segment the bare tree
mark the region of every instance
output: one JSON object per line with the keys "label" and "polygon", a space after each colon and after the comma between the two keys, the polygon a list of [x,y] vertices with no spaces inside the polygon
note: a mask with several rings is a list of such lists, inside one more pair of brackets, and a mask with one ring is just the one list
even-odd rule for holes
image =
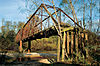
{"label": "bare tree", "polygon": [[93,29],[92,28],[92,0],[91,0],[90,5],[90,19],[89,30]]}
{"label": "bare tree", "polygon": [[73,1],[69,0],[72,11],[73,17],[75,21],[75,18],[78,24],[79,24],[76,14],[74,8],[72,4],[72,2]]}
{"label": "bare tree", "polygon": [[83,24],[85,30],[85,4],[84,0],[83,1],[84,6],[83,9]]}

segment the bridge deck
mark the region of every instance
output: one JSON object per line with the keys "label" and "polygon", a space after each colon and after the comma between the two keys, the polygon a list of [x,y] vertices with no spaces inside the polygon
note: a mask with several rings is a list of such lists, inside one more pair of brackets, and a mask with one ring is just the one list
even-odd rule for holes
{"label": "bridge deck", "polygon": [[46,29],[38,32],[34,34],[33,35],[28,37],[29,38],[24,39],[23,42],[30,40],[40,39],[43,38],[47,38],[51,36],[56,35],[58,34],[56,28],[55,30],[54,26],[51,27]]}
{"label": "bridge deck", "polygon": [[[58,33],[55,27],[53,26],[51,27],[50,27],[41,31],[39,31],[30,36],[27,36],[29,37],[24,39],[21,41],[25,42],[29,40],[41,39],[42,38],[47,38],[54,35],[58,35]],[[74,30],[74,27],[73,27],[68,24],[61,23],[63,24],[61,24],[62,28],[61,26],[61,32],[72,30]],[[19,42],[19,41],[18,40],[18,42]]]}

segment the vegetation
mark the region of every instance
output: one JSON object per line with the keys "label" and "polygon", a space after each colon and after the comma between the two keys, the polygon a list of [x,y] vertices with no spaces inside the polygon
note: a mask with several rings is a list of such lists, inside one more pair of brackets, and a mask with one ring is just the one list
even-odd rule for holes
{"label": "vegetation", "polygon": [[16,34],[19,29],[21,29],[21,28],[24,23],[25,22],[18,22],[18,24],[15,23],[17,22],[13,22],[13,25],[11,21],[6,21],[3,19],[2,18],[2,23],[0,37],[0,51],[4,51],[7,50],[12,51],[10,50],[17,51],[18,51],[18,44],[16,44],[15,39]]}
{"label": "vegetation", "polygon": [[[4,21],[4,19],[2,20],[3,22],[3,26],[1,26],[2,33],[1,31],[0,36],[0,50],[5,50],[3,51],[7,50],[11,51],[10,50],[18,51],[18,44],[16,44],[15,39],[16,33],[17,33],[19,29],[21,29],[24,24],[24,22],[18,22],[18,24],[14,24],[16,23],[15,21],[13,25],[11,21]],[[44,50],[56,50],[57,46],[57,37],[55,36],[51,36],[53,37],[40,39],[34,40],[32,42],[32,48],[31,46],[32,50],[30,51]],[[28,42],[24,43],[23,47],[26,51],[27,50],[27,46],[28,48],[27,43]]]}
{"label": "vegetation", "polygon": [[[57,49],[57,36],[51,36],[53,37],[39,39],[35,40],[33,40],[31,41],[32,45],[31,46],[31,50],[32,52],[39,51],[56,51]],[[29,49],[27,48],[28,46],[27,47],[28,43],[26,41],[23,46],[23,50],[26,51]]]}
{"label": "vegetation", "polygon": [[[84,55],[81,55],[81,52],[77,53],[79,54],[73,53],[78,56],[78,60],[77,61],[72,59],[73,58],[68,57],[66,61],[67,63],[76,64],[74,63],[81,64],[87,64],[85,65],[96,63],[98,63],[96,64],[100,63],[100,57],[99,59],[100,55],[100,23],[98,18],[99,10],[97,5],[98,1],[99,0],[92,1],[94,0],[87,0],[89,1],[83,0],[84,1],[74,0],[61,0],[59,4],[58,3],[59,7],[64,7],[61,9],[65,10],[66,13],[72,16],[73,16],[74,21],[78,23],[88,31],[88,39],[87,46],[84,48],[87,49],[89,54],[88,53],[88,58],[84,58]],[[6,53],[6,52],[13,53],[18,52],[19,47],[17,43],[15,41],[15,37],[18,31],[22,28],[25,23],[23,22],[19,22],[21,21],[17,22],[19,23],[10,21],[5,21],[5,19],[2,19],[2,23],[0,37],[0,49],[1,53],[2,51]],[[31,51],[33,52],[37,52],[42,53],[41,51],[45,51],[44,53],[50,53],[51,50],[54,54],[55,54],[57,50],[58,39],[57,36],[50,36],[52,37],[39,39],[33,40],[31,42]],[[42,3],[46,2],[47,3],[48,2],[50,4],[54,6],[55,6],[55,2],[57,1],[57,2],[60,0],[54,0],[56,1],[50,0],[47,1],[47,2],[45,0],[38,0],[40,1],[34,0],[25,0],[26,2],[26,11],[28,11],[29,15],[31,15],[30,13],[34,11],[35,11],[35,10],[38,6],[39,4],[40,6],[40,2]],[[23,52],[27,52],[28,50],[28,42],[24,42],[26,43],[23,43]],[[56,16],[57,18],[57,14],[56,12]],[[59,19],[57,19],[58,21],[59,23]],[[66,21],[65,19],[62,21]],[[55,7],[54,10],[56,11]],[[80,16],[82,17],[77,17]],[[67,17],[62,17],[65,18]],[[70,24],[72,25],[71,22]],[[93,13],[94,11],[94,15]],[[62,36],[61,34],[60,36]],[[33,6],[35,7],[32,7]],[[80,14],[82,15],[79,15]],[[59,28],[60,30],[60,27]]]}

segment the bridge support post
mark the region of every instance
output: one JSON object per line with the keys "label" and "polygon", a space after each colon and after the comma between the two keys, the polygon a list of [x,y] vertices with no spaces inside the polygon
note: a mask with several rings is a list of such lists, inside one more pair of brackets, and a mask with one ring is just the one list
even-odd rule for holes
{"label": "bridge support post", "polygon": [[58,40],[57,51],[57,62],[61,61],[60,60],[60,48],[61,42],[61,38],[62,37],[58,36]]}
{"label": "bridge support post", "polygon": [[76,62],[78,58],[78,56],[77,58],[78,54],[78,31],[76,29],[75,41],[76,53]]}
{"label": "bridge support post", "polygon": [[69,55],[69,32],[67,32],[67,52]]}
{"label": "bridge support post", "polygon": [[[84,47],[85,49],[84,42],[84,32],[81,33],[82,39],[82,51],[84,52]],[[85,56],[84,53],[83,53],[82,52],[83,56]]]}
{"label": "bridge support post", "polygon": [[84,33],[83,32],[81,33],[82,39],[82,44],[84,50],[84,44],[83,39],[84,41]]}
{"label": "bridge support post", "polygon": [[19,51],[22,52],[22,40],[20,40],[20,42]]}
{"label": "bridge support post", "polygon": [[28,44],[28,53],[32,52],[31,51],[31,41],[29,39]]}
{"label": "bridge support post", "polygon": [[[88,35],[86,31],[85,33],[85,37],[86,43],[85,41],[87,47]],[[86,58],[88,58],[88,49],[86,47]]]}
{"label": "bridge support post", "polygon": [[62,62],[64,62],[65,56],[65,50],[66,38],[66,32],[64,32],[63,40],[62,49]]}
{"label": "bridge support post", "polygon": [[71,32],[71,52],[73,58],[73,53],[74,41],[74,32]]}

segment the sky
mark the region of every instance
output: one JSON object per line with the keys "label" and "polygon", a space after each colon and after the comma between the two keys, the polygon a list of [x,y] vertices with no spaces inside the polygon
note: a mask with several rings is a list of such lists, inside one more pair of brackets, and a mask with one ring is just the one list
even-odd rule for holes
{"label": "sky", "polygon": [[1,25],[2,20],[4,17],[5,20],[12,21],[17,21],[15,22],[22,21],[26,21],[26,15],[20,13],[20,7],[25,7],[25,2],[22,0],[0,0],[0,27]]}
{"label": "sky", "polygon": [[19,21],[26,22],[27,21],[27,17],[30,15],[24,12],[25,10],[25,3],[26,5],[25,0],[0,0],[0,28],[2,25],[2,20],[4,17],[5,21],[13,21],[11,22],[15,21],[18,22]]}
{"label": "sky", "polygon": [[[25,13],[25,7],[26,9],[25,5],[25,3],[26,5],[25,0],[0,0],[0,28],[2,24],[2,20],[4,17],[5,21],[10,21],[15,22],[13,21],[19,22],[17,21],[27,22],[27,16],[28,18],[29,14]],[[54,2],[56,6],[60,6],[57,4],[59,4],[58,0],[55,0],[55,2]],[[81,18],[82,18],[82,14],[80,12],[78,16],[76,17]],[[97,0],[96,1],[98,1],[98,5],[97,5],[99,9],[99,0]],[[94,15],[96,13],[94,9],[93,14]],[[99,18],[98,18],[94,21],[99,21]],[[48,3],[46,0],[45,2],[48,4]],[[94,1],[95,1],[95,0],[92,0]],[[62,0],[59,0],[60,1]],[[82,0],[80,0],[80,1],[81,1]],[[87,0],[86,1],[87,3]],[[78,4],[78,6],[79,6],[79,5]],[[75,7],[76,7],[76,6],[75,5]]]}
{"label": "sky", "polygon": [[[26,18],[30,15],[27,13],[25,13],[25,8],[26,8],[25,4],[26,4],[25,0],[0,0],[0,28],[2,25],[2,19],[4,18],[5,21],[10,21],[15,22],[13,21],[17,22],[19,21],[26,22],[27,22],[28,19]],[[33,14],[33,13],[32,12],[32,14]],[[1,30],[0,29],[0,31],[1,31]]]}

